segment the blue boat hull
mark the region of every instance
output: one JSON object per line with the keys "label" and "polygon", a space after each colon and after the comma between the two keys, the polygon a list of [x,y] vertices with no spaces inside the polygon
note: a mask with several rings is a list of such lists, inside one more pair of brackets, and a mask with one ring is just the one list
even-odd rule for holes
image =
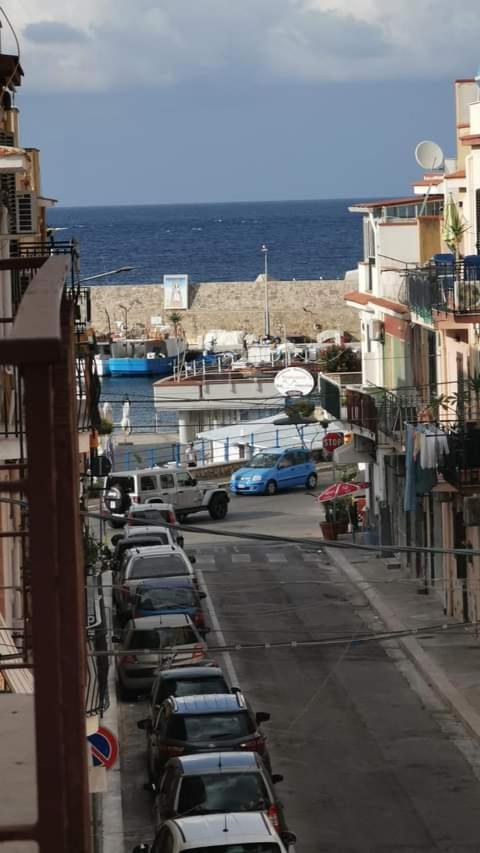
{"label": "blue boat hull", "polygon": [[176,357],[167,357],[163,358],[146,359],[140,358],[110,358],[109,363],[110,376],[154,375],[159,376],[166,376],[172,374],[174,366],[176,362]]}

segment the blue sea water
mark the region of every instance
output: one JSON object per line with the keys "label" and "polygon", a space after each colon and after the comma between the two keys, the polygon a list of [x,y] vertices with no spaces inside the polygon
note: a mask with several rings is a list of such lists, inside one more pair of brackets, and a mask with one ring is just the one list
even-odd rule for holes
{"label": "blue sea water", "polygon": [[[265,243],[269,250],[269,274],[278,279],[326,279],[343,278],[345,271],[355,267],[361,255],[361,217],[348,212],[349,200],[321,200],[315,201],[261,202],[176,205],[57,208],[49,211],[50,226],[62,229],[55,234],[58,240],[76,237],[80,243],[82,277],[123,266],[135,267],[134,271],[111,279],[112,283],[152,283],[162,281],[164,274],[187,273],[192,281],[225,281],[254,280],[263,270],[264,261],[260,246]],[[108,283],[108,279],[100,279],[97,284]]]}

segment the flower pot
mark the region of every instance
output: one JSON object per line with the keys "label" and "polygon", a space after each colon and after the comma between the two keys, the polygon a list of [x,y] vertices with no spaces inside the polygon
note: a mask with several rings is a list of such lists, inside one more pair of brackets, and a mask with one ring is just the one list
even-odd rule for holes
{"label": "flower pot", "polygon": [[326,540],[337,540],[337,526],[334,522],[330,522],[324,521],[325,522],[320,522],[320,526],[322,533],[323,538]]}

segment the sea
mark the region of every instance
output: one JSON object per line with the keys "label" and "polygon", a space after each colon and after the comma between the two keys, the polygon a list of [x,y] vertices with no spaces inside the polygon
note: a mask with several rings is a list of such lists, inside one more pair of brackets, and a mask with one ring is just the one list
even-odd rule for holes
{"label": "sea", "polygon": [[[362,253],[361,216],[349,213],[348,208],[355,200],[335,200],[127,206],[77,207],[57,207],[48,211],[49,225],[56,229],[55,240],[79,240],[82,278],[125,266],[134,268],[129,272],[96,280],[91,284],[145,284],[162,282],[164,274],[187,273],[191,282],[253,280],[264,271],[263,245],[267,245],[269,276],[282,280],[343,279],[346,271],[355,268]],[[133,430],[147,432],[176,427],[173,413],[155,414],[151,379],[137,377],[132,379],[106,377],[102,382],[102,400],[112,402],[115,422],[121,420],[121,402],[125,393],[130,396]]]}

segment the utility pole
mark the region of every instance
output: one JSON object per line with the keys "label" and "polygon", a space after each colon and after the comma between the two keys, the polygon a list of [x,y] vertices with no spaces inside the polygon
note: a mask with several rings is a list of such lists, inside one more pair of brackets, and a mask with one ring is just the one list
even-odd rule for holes
{"label": "utility pole", "polygon": [[270,321],[269,308],[268,285],[268,248],[264,243],[262,246],[262,251],[264,255],[264,329],[265,337],[270,337]]}

